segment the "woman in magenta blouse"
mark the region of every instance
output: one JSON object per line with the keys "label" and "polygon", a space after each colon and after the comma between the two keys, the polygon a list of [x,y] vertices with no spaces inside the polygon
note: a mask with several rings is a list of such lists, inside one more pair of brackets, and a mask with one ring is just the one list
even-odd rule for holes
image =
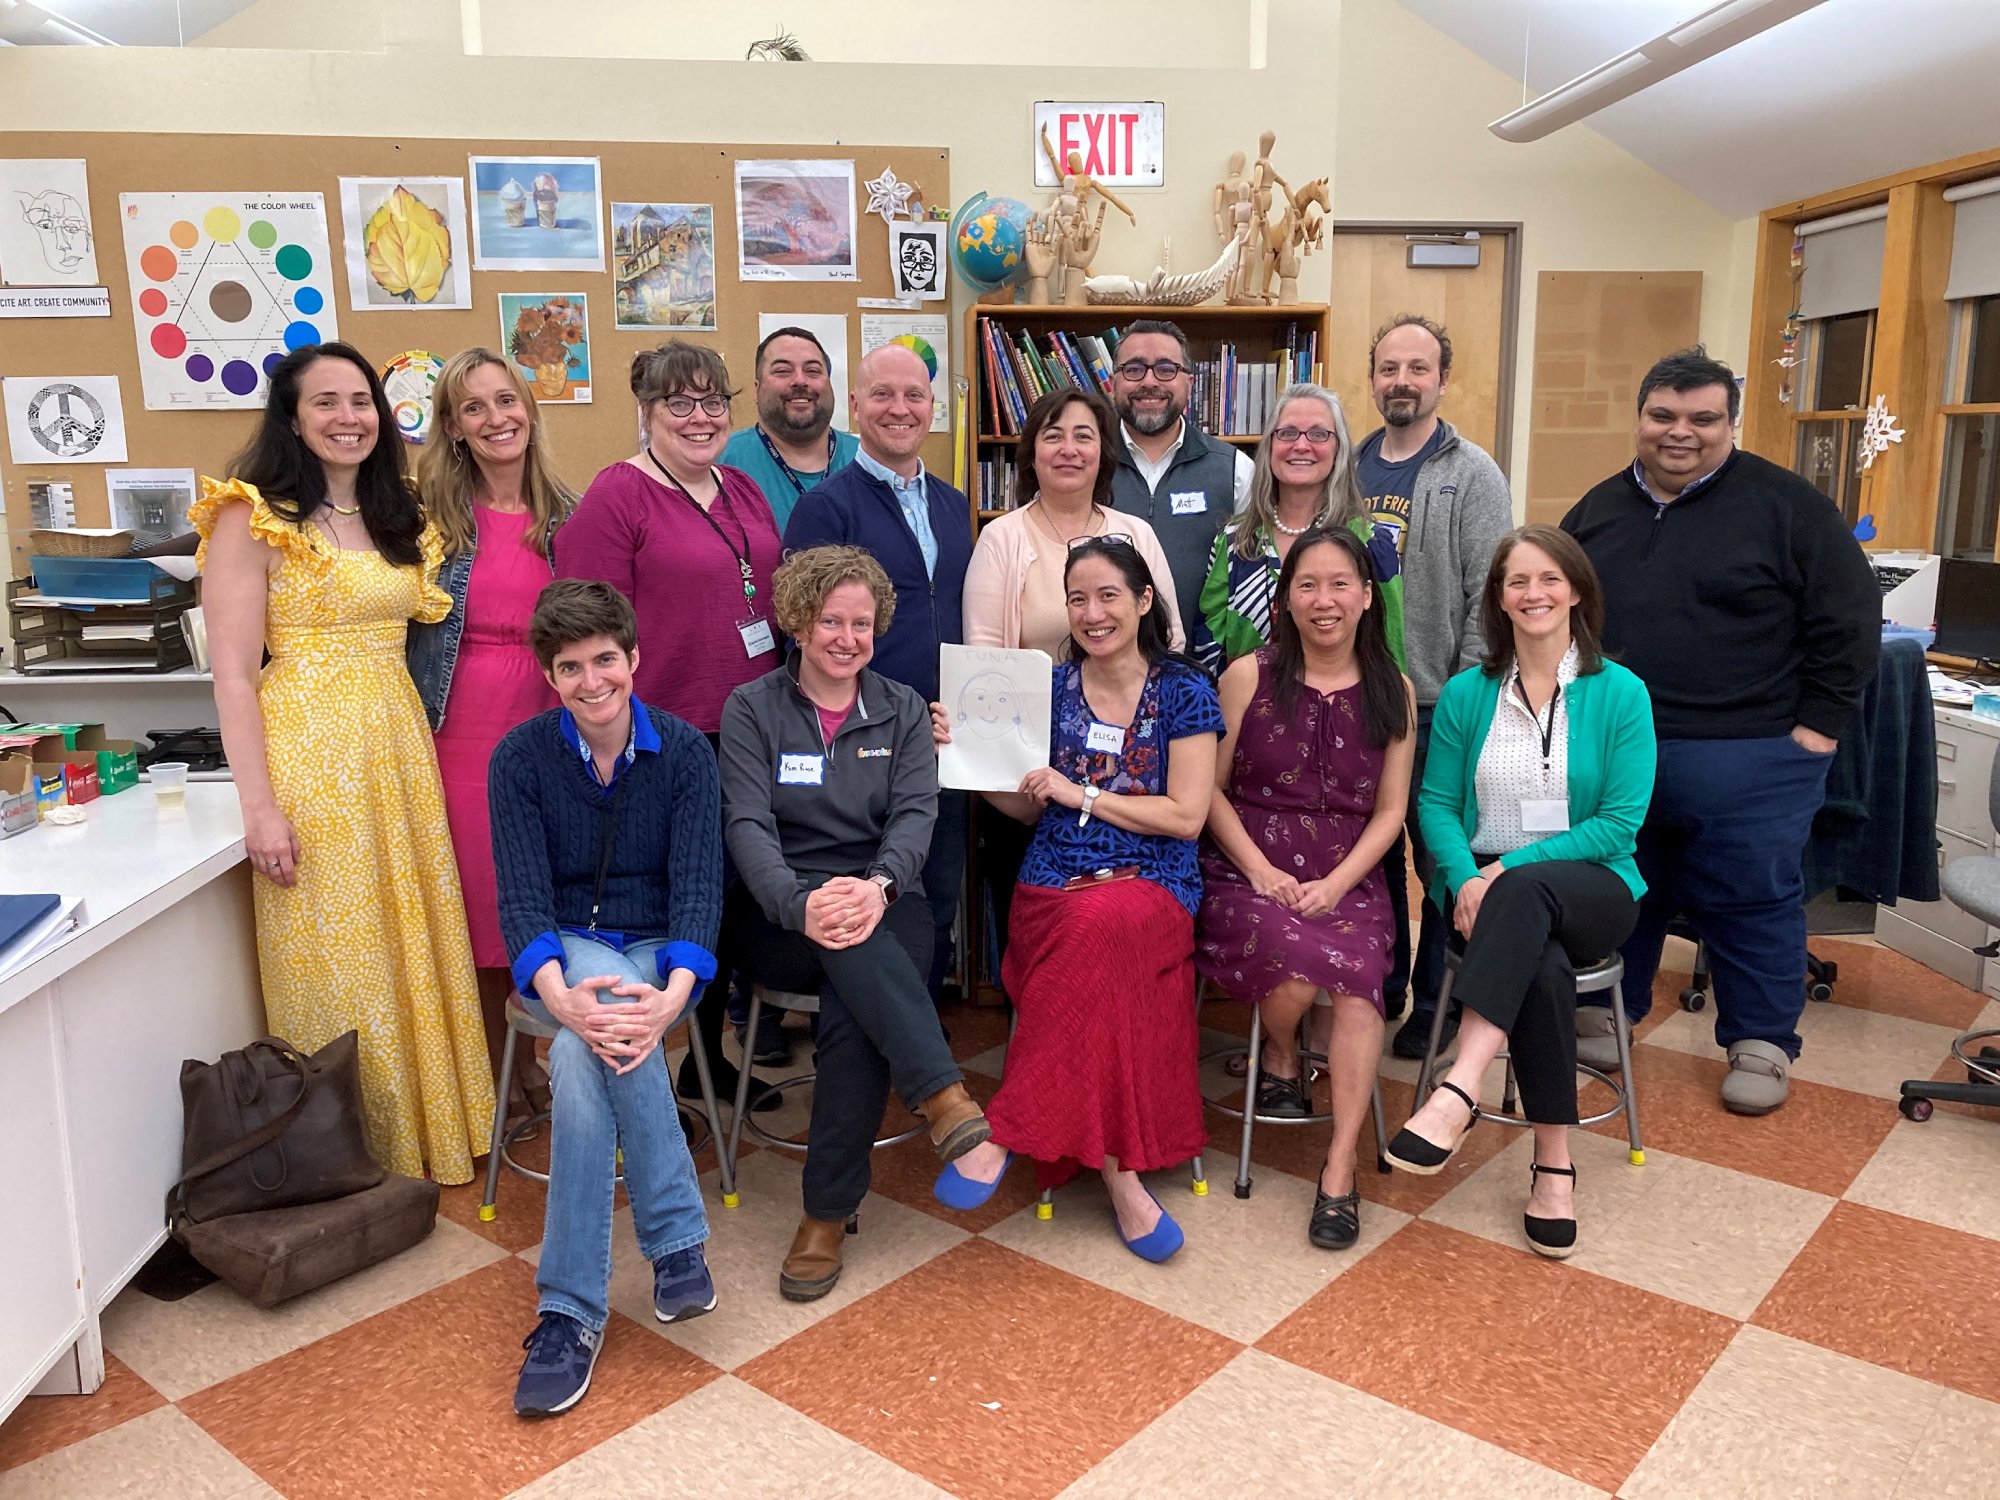
{"label": "woman in magenta blouse", "polygon": [[642,657],[633,686],[641,700],[689,722],[713,741],[719,730],[724,701],[737,686],[765,675],[780,663],[769,581],[782,556],[779,531],[769,504],[747,474],[717,462],[730,430],[731,387],[720,355],[680,339],[636,356],[630,376],[646,438],[640,452],[598,472],[556,543],[555,574],[607,581],[634,602]]}
{"label": "woman in magenta blouse", "polygon": [[[644,436],[639,453],[599,471],[555,541],[555,574],[609,582],[632,601],[637,617],[641,660],[632,677],[638,699],[688,722],[716,745],[725,701],[736,688],[770,673],[780,662],[771,581],[782,555],[779,529],[768,502],[748,474],[718,462],[730,429],[731,385],[720,355],[686,340],[673,339],[634,358],[630,377]],[[725,989],[734,955],[722,950],[716,993],[697,1008],[697,1020],[719,1092],[734,1090],[737,1073],[721,1052]],[[698,1097],[698,1080],[685,1058],[675,1087],[683,1097]],[[732,875],[726,911],[743,898]]]}

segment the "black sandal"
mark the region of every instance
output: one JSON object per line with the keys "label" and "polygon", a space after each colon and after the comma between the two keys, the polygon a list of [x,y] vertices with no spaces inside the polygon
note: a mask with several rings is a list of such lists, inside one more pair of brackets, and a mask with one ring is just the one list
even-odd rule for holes
{"label": "black sandal", "polygon": [[[1567,1259],[1579,1246],[1576,1218],[1554,1219],[1532,1216],[1523,1211],[1524,1232],[1531,1249],[1547,1258]],[[1574,1167],[1560,1168],[1531,1163],[1531,1189],[1536,1178],[1542,1174],[1564,1176],[1574,1180],[1577,1174]]]}
{"label": "black sandal", "polygon": [[1390,1142],[1384,1154],[1394,1166],[1417,1175],[1434,1175],[1440,1172],[1479,1120],[1478,1105],[1474,1099],[1449,1081],[1441,1080],[1436,1087],[1452,1092],[1472,1111],[1467,1125],[1450,1147],[1442,1147],[1421,1137],[1406,1127],[1399,1130]]}
{"label": "black sandal", "polygon": [[1305,1094],[1303,1077],[1285,1077],[1260,1071],[1257,1088],[1256,1113],[1259,1118],[1286,1119],[1305,1119],[1310,1113],[1309,1103]]}
{"label": "black sandal", "polygon": [[1360,1228],[1358,1207],[1360,1199],[1358,1189],[1338,1198],[1318,1190],[1308,1226],[1309,1240],[1315,1247],[1328,1250],[1342,1250],[1352,1247],[1358,1239]]}

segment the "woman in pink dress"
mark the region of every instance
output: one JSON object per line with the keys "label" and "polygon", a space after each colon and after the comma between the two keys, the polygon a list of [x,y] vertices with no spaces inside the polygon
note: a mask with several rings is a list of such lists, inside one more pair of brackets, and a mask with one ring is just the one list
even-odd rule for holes
{"label": "woman in pink dress", "polygon": [[410,627],[409,665],[433,731],[449,824],[460,875],[487,1036],[496,1066],[511,978],[499,925],[487,795],[488,762],[499,739],[521,721],[556,705],[556,696],[524,639],[527,624],[541,590],[551,581],[551,538],[575,506],[575,496],[553,473],[534,396],[515,368],[490,350],[474,347],[447,360],[434,389],[434,427],[417,463],[423,510],[442,535],[447,559],[438,583],[452,595],[453,610],[441,623]]}

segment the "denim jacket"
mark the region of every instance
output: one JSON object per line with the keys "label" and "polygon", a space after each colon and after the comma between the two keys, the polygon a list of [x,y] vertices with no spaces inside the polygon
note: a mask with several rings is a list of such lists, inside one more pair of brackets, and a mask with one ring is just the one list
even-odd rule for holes
{"label": "denim jacket", "polygon": [[[442,726],[462,635],[470,576],[479,545],[475,512],[472,546],[445,559],[437,584],[451,595],[453,607],[445,619],[432,625],[411,621],[406,642],[406,662],[433,733]],[[544,537],[544,552],[552,557],[554,535],[566,517],[552,520]]]}

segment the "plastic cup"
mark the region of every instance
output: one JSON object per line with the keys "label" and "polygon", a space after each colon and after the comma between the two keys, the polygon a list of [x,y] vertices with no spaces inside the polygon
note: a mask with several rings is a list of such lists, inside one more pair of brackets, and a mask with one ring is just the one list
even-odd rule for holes
{"label": "plastic cup", "polygon": [[162,808],[181,808],[185,806],[185,795],[189,766],[185,763],[166,762],[153,764],[149,770],[157,805]]}

